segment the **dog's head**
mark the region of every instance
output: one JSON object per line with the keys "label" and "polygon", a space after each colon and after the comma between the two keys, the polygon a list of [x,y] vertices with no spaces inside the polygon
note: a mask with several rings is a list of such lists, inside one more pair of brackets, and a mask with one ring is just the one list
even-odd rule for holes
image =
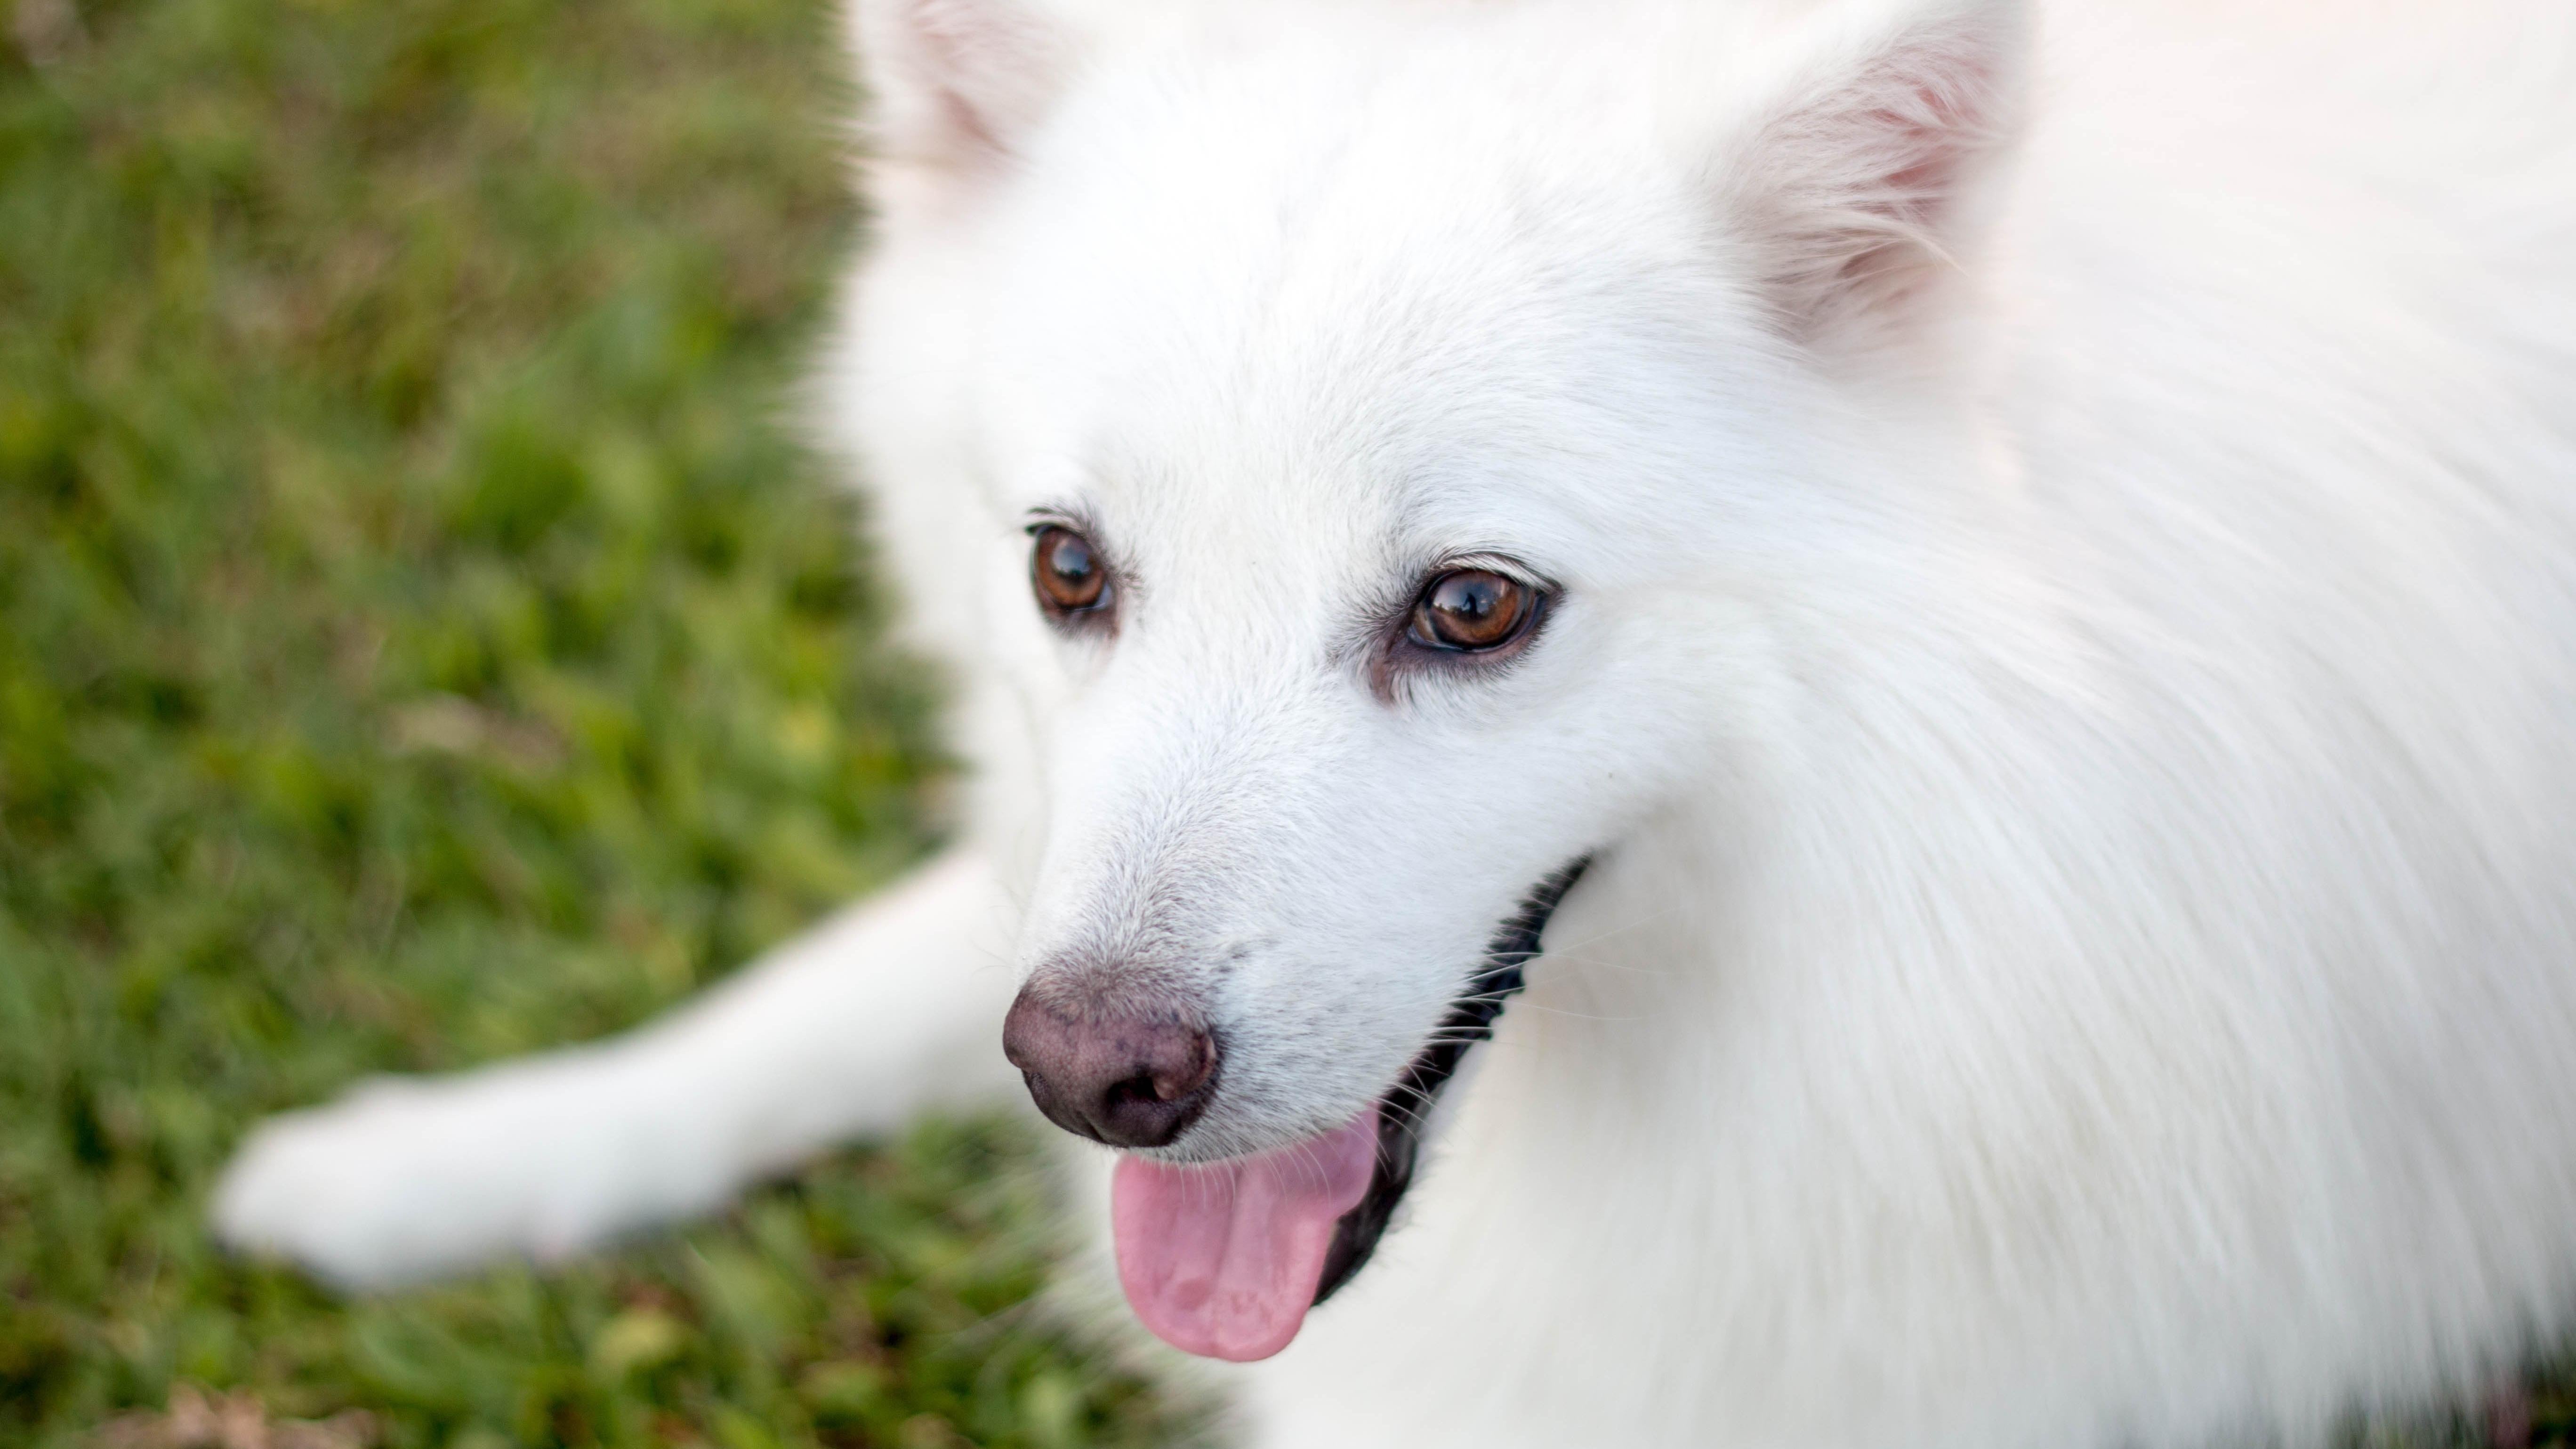
{"label": "dog's head", "polygon": [[1705,806],[1755,751],[1795,735],[1781,640],[1824,589],[1863,590],[1891,473],[1886,397],[1928,416],[1970,183],[2004,126],[2018,19],[2006,0],[1854,6],[1770,27],[1716,7],[1550,3],[1241,9],[1132,18],[1116,33],[1012,0],[861,0],[859,34],[876,95],[883,239],[860,306],[856,366],[891,529],[942,539],[906,550],[952,643],[1000,661],[1035,746],[1014,813],[1041,821],[1010,1051],[1056,1122],[1137,1154],[1122,1170],[1118,1225],[1129,1292],[1157,1332],[1197,1351],[1252,1358],[1285,1344],[1308,1302],[1363,1261],[1411,1167],[1412,1136],[1448,1068],[1483,1029],[1581,863],[1675,802]]}

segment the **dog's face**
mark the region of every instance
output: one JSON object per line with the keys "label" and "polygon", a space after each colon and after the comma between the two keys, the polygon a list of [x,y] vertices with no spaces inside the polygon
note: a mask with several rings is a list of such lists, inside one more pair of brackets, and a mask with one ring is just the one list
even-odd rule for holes
{"label": "dog's face", "polygon": [[1541,880],[1618,836],[1719,724],[1702,713],[1760,634],[1715,578],[1744,527],[1707,499],[1675,509],[1676,476],[1778,472],[1729,417],[1755,389],[1706,371],[1708,357],[1764,353],[1758,338],[1707,336],[1674,315],[1740,316],[1674,238],[1548,230],[1548,216],[1589,200],[1579,179],[1523,172],[1461,180],[1468,138],[1363,127],[1252,164],[1222,141],[1299,98],[1258,92],[1260,70],[1153,112],[1115,117],[990,226],[979,391],[992,536],[986,614],[1015,654],[1044,743],[1046,844],[1028,926],[1029,969],[1071,1009],[1091,1000],[1202,1021],[1220,1044],[1220,1082],[1164,1152],[1197,1160],[1263,1150],[1340,1126],[1385,1092],[1465,989],[1497,927]]}
{"label": "dog's face", "polygon": [[1001,660],[1039,746],[1024,808],[1045,830],[1026,929],[1029,1025],[1013,1045],[1049,1113],[1072,1128],[1175,1162],[1206,1162],[1307,1144],[1401,1101],[1397,1081],[1442,1036],[1516,911],[1686,788],[1705,794],[1738,752],[1786,731],[1779,621],[1876,508],[1836,399],[1806,349],[1856,326],[1848,292],[1876,285],[1893,311],[1913,216],[1841,217],[1857,279],[1725,225],[1796,190],[1749,161],[1712,162],[1710,132],[1753,146],[1786,115],[1806,138],[1825,64],[1888,49],[1868,26],[1837,31],[1691,127],[1621,64],[1637,36],[1586,62],[1572,12],[1321,19],[1139,39],[1125,52],[989,0],[888,0],[867,37],[889,110],[888,237],[869,294],[878,460],[946,474],[889,483],[967,491],[978,540],[935,587],[971,589],[973,646]]}

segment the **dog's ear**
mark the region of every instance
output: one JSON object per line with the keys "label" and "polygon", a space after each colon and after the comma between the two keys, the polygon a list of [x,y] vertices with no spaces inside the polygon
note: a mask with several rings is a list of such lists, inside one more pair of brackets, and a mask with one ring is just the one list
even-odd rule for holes
{"label": "dog's ear", "polygon": [[1845,6],[1768,48],[1752,113],[1734,115],[1715,181],[1728,239],[1741,250],[1785,331],[1808,341],[1850,340],[1855,330],[1877,335],[1917,314],[1975,243],[1982,186],[2019,128],[2029,21],[2023,0],[1915,0],[1908,4]]}
{"label": "dog's ear", "polygon": [[970,184],[1004,166],[1059,100],[1077,62],[1077,39],[1057,17],[1041,13],[1030,0],[849,0],[849,31],[868,87],[871,150],[878,165],[880,187],[949,189]]}

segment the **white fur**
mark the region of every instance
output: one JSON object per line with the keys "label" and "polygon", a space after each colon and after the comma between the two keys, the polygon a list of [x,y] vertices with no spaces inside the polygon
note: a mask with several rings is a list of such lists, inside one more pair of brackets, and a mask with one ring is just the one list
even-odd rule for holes
{"label": "white fur", "polygon": [[[865,456],[920,639],[959,665],[959,729],[978,764],[970,850],[667,1023],[610,1046],[353,1100],[265,1128],[224,1185],[222,1229],[362,1284],[510,1251],[560,1252],[677,1212],[922,1102],[998,1091],[1002,958],[1142,961],[1210,993],[1228,1050],[1224,1092],[1178,1156],[1270,1147],[1347,1119],[1412,1056],[1519,892],[1571,856],[1598,849],[1521,1001],[1454,1091],[1426,1171],[1375,1261],[1282,1357],[1234,1375],[1255,1441],[1287,1446],[2176,1445],[2321,1436],[2339,1413],[2467,1390],[2568,1330],[2576,1292],[2576,290],[2576,12],[2546,0],[2450,5],[2052,5],[2033,21],[2005,0],[1262,3],[1023,13],[1009,0],[862,0],[886,111],[885,230],[817,394],[826,421]],[[1369,686],[1364,631],[1445,556],[1505,553],[1563,586],[1562,603],[1514,667]],[[1113,639],[1061,639],[1027,599],[1025,511],[1077,510],[1130,579]]]}

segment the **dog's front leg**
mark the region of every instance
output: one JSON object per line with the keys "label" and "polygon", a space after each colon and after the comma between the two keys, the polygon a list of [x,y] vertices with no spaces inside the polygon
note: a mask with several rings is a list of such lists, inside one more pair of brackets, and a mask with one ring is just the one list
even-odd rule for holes
{"label": "dog's front leg", "polygon": [[442,1078],[381,1080],[327,1106],[286,1115],[258,1128],[228,1168],[215,1196],[216,1229],[233,1246],[283,1254],[345,1286],[377,1285],[437,1275],[512,1252],[554,1258],[635,1228],[715,1209],[748,1181],[838,1141],[884,1129],[924,1106],[998,1098],[1015,1080],[999,1050],[1000,1027],[1015,981],[1007,966],[1011,911],[980,855],[957,850],[895,888],[830,920],[669,1017],[620,1038]]}

